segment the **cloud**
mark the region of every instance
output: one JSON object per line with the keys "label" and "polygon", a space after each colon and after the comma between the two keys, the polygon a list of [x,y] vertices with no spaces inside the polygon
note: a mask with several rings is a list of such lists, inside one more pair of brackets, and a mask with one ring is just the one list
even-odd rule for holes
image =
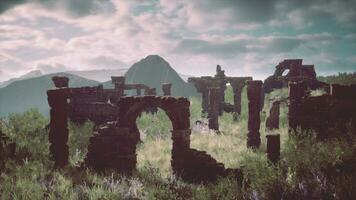
{"label": "cloud", "polygon": [[128,65],[123,62],[117,59],[107,56],[97,56],[99,57],[92,58],[87,61],[93,68],[111,69],[125,68]]}
{"label": "cloud", "polygon": [[62,9],[66,11],[70,14],[75,17],[79,17],[103,12],[114,12],[113,3],[109,0],[63,0],[59,1],[55,0],[2,0],[0,3],[0,14],[5,12],[10,9],[18,5],[29,3],[36,4],[43,6],[50,9]]}
{"label": "cloud", "polygon": [[57,63],[52,64],[44,63],[39,63],[38,65],[37,63],[36,69],[41,71],[42,72],[46,74],[50,73],[54,73],[66,71],[72,70],[71,69],[61,64]]}
{"label": "cloud", "polygon": [[[213,74],[217,63],[222,65],[230,75],[252,75],[262,77],[272,72],[276,63],[286,58],[305,58],[309,63],[318,65],[323,62],[316,59],[318,55],[324,54],[334,58],[329,61],[335,65],[339,59],[351,64],[353,61],[345,59],[347,53],[356,51],[354,29],[347,27],[347,22],[354,18],[355,12],[351,9],[355,1],[347,0],[326,0],[326,4],[320,0],[283,1],[279,0],[256,1],[228,0],[199,0],[191,1],[151,0],[147,1],[133,0],[25,0],[16,2],[15,0],[4,9],[0,18],[0,53],[13,62],[6,67],[27,70],[38,68],[48,71],[55,72],[63,68],[67,70],[85,70],[103,68],[114,68],[126,66],[150,54],[158,54],[168,59],[177,71],[188,74]],[[344,64],[340,69],[356,69],[349,64]],[[4,70],[0,64],[2,70],[11,75],[9,69]],[[4,1],[0,1],[0,7],[4,8]]]}

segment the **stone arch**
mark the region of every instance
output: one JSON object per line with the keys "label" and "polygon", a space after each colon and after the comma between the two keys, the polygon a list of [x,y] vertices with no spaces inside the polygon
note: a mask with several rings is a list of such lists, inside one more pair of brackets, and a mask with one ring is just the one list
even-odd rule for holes
{"label": "stone arch", "polygon": [[290,66],[288,65],[279,65],[276,67],[275,76],[281,77],[279,76],[285,76],[284,74],[287,70],[289,74],[290,68]]}
{"label": "stone arch", "polygon": [[186,98],[162,97],[158,96],[145,96],[141,97],[126,97],[121,99],[118,103],[119,110],[118,113],[118,122],[120,127],[127,128],[134,130],[136,125],[136,120],[140,113],[142,113],[146,108],[153,107],[158,107],[165,111],[172,123],[173,130],[183,130],[190,129],[189,113],[189,109],[190,103]]}
{"label": "stone arch", "polygon": [[136,120],[140,114],[146,109],[152,107],[156,107],[160,108],[165,111],[166,114],[171,121],[173,130],[172,129],[172,133],[173,147],[172,146],[173,153],[183,151],[189,148],[190,144],[190,110],[189,111],[190,102],[185,98],[178,98],[167,96],[164,97],[160,96],[144,96],[140,97],[127,97],[121,98],[118,104],[118,113],[117,126],[121,128],[127,128],[131,134],[135,135],[137,142],[139,139],[139,131],[136,124]]}

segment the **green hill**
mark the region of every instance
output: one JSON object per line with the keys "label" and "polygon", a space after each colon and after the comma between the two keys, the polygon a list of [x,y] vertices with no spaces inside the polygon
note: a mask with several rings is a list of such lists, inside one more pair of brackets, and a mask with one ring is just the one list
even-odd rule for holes
{"label": "green hill", "polygon": [[0,88],[0,117],[4,117],[11,113],[20,113],[28,110],[32,108],[36,108],[43,114],[48,115],[48,111],[49,109],[47,101],[47,97],[46,93],[47,89],[55,87],[54,86],[51,79],[55,75],[66,76],[70,79],[69,85],[72,87],[91,86],[98,85],[99,82],[87,79],[81,77],[66,73],[57,73],[55,74],[51,74],[29,79],[16,81],[3,88]]}
{"label": "green hill", "polygon": [[[157,95],[162,95],[162,87],[161,89],[162,83],[168,82],[172,83],[172,96],[183,96],[187,97],[192,96],[196,96],[197,93],[194,87],[190,84],[184,81],[174,69],[170,65],[170,64],[161,57],[157,55],[149,55],[147,57],[132,65],[125,75],[127,84],[136,83],[142,83],[147,85],[152,88],[156,88]],[[132,90],[132,93],[128,93],[129,95],[136,92]]]}

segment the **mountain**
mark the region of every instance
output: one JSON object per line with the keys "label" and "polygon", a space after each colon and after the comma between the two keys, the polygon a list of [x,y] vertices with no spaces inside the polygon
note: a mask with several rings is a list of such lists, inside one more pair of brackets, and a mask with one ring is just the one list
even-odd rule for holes
{"label": "mountain", "polygon": [[42,72],[39,70],[36,70],[32,71],[28,72],[30,73],[26,73],[26,74],[16,78],[13,78],[3,82],[0,82],[0,88],[6,87],[8,85],[14,82],[19,80],[23,80],[25,79],[37,77],[42,75]]}
{"label": "mountain", "polygon": [[3,88],[0,88],[0,117],[6,116],[10,113],[19,113],[23,112],[32,108],[38,108],[41,113],[48,115],[48,110],[49,110],[46,93],[47,89],[54,87],[53,83],[51,79],[54,76],[66,76],[70,79],[69,84],[70,87],[93,86],[98,85],[99,82],[87,79],[74,75],[66,73],[57,73],[55,74],[50,74],[28,79],[16,81]]}
{"label": "mountain", "polygon": [[[172,83],[172,96],[183,96],[188,97],[198,95],[194,87],[194,86],[184,81],[174,69],[170,65],[170,64],[161,57],[157,55],[149,55],[147,57],[132,65],[125,75],[127,84],[134,83],[142,83],[147,85],[152,88],[156,88],[157,94],[162,96],[162,83],[166,83],[168,82]],[[132,91],[129,95],[136,92]]]}
{"label": "mountain", "polygon": [[128,69],[126,68],[122,68],[120,69],[102,69],[92,70],[74,71],[67,71],[66,73],[72,74],[75,75],[86,78],[87,79],[103,82],[111,80],[111,76],[122,76],[126,73]]}

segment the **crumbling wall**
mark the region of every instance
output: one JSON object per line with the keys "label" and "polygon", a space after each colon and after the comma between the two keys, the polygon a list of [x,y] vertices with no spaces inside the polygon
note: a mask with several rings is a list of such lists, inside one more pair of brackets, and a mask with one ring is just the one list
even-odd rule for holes
{"label": "crumbling wall", "polygon": [[270,109],[269,115],[266,121],[266,128],[270,130],[277,129],[279,129],[279,124],[280,106],[280,102],[281,101],[277,100],[273,102]]}
{"label": "crumbling wall", "polygon": [[195,182],[216,180],[218,176],[227,174],[223,164],[219,163],[214,159],[203,151],[198,151],[190,148],[190,133],[191,135],[189,116],[189,101],[184,98],[145,96],[143,97],[122,97],[118,103],[118,119],[116,123],[109,123],[94,130],[93,136],[91,137],[87,155],[85,161],[85,165],[100,171],[107,169],[113,169],[123,173],[131,174],[135,168],[137,160],[136,155],[137,131],[136,118],[148,107],[159,107],[163,109],[171,120],[173,128],[172,133],[173,146],[172,149],[172,159],[171,163],[174,173],[188,181]]}
{"label": "crumbling wall", "polygon": [[330,86],[331,93],[320,96],[309,96],[306,86],[301,83],[290,83],[290,95],[289,114],[290,128],[293,130],[300,126],[304,130],[314,130],[319,138],[339,137],[346,136],[348,131],[348,124],[356,128],[356,85],[349,86],[345,86],[334,84]]}
{"label": "crumbling wall", "polygon": [[[306,83],[309,88],[314,89],[321,88],[326,84],[317,80],[314,65],[302,65],[302,59],[286,59],[279,63],[276,67],[276,69],[273,75],[268,77],[264,82],[264,87],[263,89],[265,93],[269,93],[274,89],[279,89],[284,87],[288,87],[288,82],[298,82],[302,81]],[[285,71],[288,71],[288,73],[284,74]]]}
{"label": "crumbling wall", "polygon": [[[51,108],[50,131],[49,135],[50,145],[50,152],[55,162],[55,167],[64,167],[68,162],[68,130],[67,126],[68,108],[70,103],[80,103],[82,98],[89,104],[79,112],[89,112],[86,114],[98,112],[104,115],[110,114],[117,117],[114,122],[107,122],[95,127],[93,135],[90,139],[90,143],[88,147],[88,153],[84,161],[85,166],[91,167],[99,171],[107,169],[113,169],[119,172],[130,174],[136,167],[137,158],[136,153],[136,145],[139,139],[139,132],[136,124],[136,120],[139,115],[148,108],[153,107],[159,107],[165,111],[172,123],[172,138],[173,142],[171,164],[174,173],[185,180],[193,182],[209,181],[216,180],[218,176],[226,175],[228,171],[235,171],[230,169],[226,170],[223,164],[218,162],[205,152],[196,150],[190,148],[190,109],[189,111],[190,102],[185,98],[176,98],[168,96],[161,97],[153,96],[129,97],[120,97],[115,108],[116,115],[111,113],[113,111],[110,104],[101,102],[91,103],[95,98],[107,97],[106,93],[100,87],[75,89],[66,87],[49,90],[47,92],[48,98],[48,102]],[[219,103],[218,95],[213,95],[214,99]],[[216,105],[214,113],[218,114],[218,108]],[[218,93],[219,88],[214,91]],[[68,98],[72,101],[68,103]],[[99,108],[103,110],[98,111]]]}
{"label": "crumbling wall", "polygon": [[85,161],[85,165],[93,168],[98,171],[103,171],[107,169],[112,169],[122,173],[127,173],[129,176],[136,167],[137,160],[136,151],[136,140],[130,132],[128,128],[122,128],[116,127],[114,123],[109,123],[99,127],[95,129],[90,141],[88,148],[88,152]]}

